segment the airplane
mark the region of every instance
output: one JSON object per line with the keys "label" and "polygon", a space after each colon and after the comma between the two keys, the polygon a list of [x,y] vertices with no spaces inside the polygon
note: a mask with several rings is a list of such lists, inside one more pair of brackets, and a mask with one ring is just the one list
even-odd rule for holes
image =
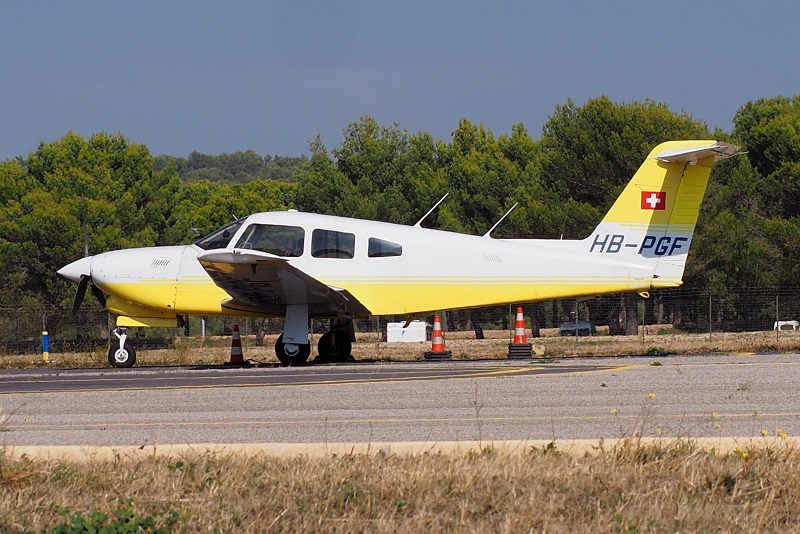
{"label": "airplane", "polygon": [[353,318],[375,315],[402,315],[411,317],[447,310],[635,291],[645,298],[652,289],[680,287],[690,244],[713,163],[739,154],[738,146],[712,140],[666,141],[653,149],[594,231],[584,239],[493,239],[489,233],[479,236],[422,228],[420,222],[412,226],[284,210],[255,214],[236,220],[189,245],[116,250],[78,259],[57,271],[60,276],[79,283],[73,312],[77,310],[88,287],[117,319],[108,359],[113,367],[131,367],[136,361],[135,348],[127,338],[128,327],[179,327],[185,315],[285,316],[283,331],[274,349],[282,365],[304,364],[310,354],[308,318],[330,318],[331,329],[319,338],[318,359],[336,363],[349,358],[354,336]]}

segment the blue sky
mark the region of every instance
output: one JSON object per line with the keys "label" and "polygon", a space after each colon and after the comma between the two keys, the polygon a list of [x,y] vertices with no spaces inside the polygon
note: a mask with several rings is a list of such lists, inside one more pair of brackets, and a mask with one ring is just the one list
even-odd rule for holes
{"label": "blue sky", "polygon": [[799,33],[800,3],[725,1],[664,2],[575,0],[571,2],[377,1],[115,1],[19,1],[4,6],[0,26],[0,160],[28,154],[42,141],[55,141],[71,130],[87,137],[98,131],[123,134],[131,141],[147,145],[152,153],[187,157],[192,150],[212,154],[252,149],[261,154],[297,156],[308,153],[308,142],[319,130],[328,149],[340,145],[344,127],[368,114],[387,125],[395,122],[411,132],[426,131],[448,141],[460,118],[484,124],[497,135],[509,133],[513,124],[522,122],[535,139],[555,106],[571,99],[579,105],[604,94],[617,102],[652,99],[730,132],[735,112],[748,100],[800,93]]}

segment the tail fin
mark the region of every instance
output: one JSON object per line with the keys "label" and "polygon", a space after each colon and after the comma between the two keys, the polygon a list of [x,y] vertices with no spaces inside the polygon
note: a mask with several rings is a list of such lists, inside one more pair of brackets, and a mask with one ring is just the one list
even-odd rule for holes
{"label": "tail fin", "polygon": [[[737,146],[712,140],[667,141],[654,148],[593,233],[585,241],[589,254],[620,260],[653,272],[649,288],[675,287],[681,285],[686,260],[713,162],[739,154]],[[642,290],[648,289],[644,283]]]}

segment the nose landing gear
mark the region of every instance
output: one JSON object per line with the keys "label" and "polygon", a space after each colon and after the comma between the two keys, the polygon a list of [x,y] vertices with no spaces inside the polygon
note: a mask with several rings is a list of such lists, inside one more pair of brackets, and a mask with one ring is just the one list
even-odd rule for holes
{"label": "nose landing gear", "polygon": [[120,340],[118,346],[112,341],[108,354],[108,359],[109,363],[112,367],[123,368],[130,368],[136,363],[136,354],[135,349],[130,342],[126,343],[127,335],[127,327],[117,327],[112,332],[114,336]]}

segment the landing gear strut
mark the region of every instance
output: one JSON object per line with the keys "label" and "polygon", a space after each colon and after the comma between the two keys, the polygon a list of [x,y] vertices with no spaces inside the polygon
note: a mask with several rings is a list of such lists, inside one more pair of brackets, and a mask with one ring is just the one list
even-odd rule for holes
{"label": "landing gear strut", "polygon": [[108,355],[109,364],[113,367],[122,368],[130,368],[136,363],[136,354],[135,349],[130,342],[126,343],[127,335],[127,327],[117,327],[112,332],[119,340],[119,344],[117,348],[112,340]]}

